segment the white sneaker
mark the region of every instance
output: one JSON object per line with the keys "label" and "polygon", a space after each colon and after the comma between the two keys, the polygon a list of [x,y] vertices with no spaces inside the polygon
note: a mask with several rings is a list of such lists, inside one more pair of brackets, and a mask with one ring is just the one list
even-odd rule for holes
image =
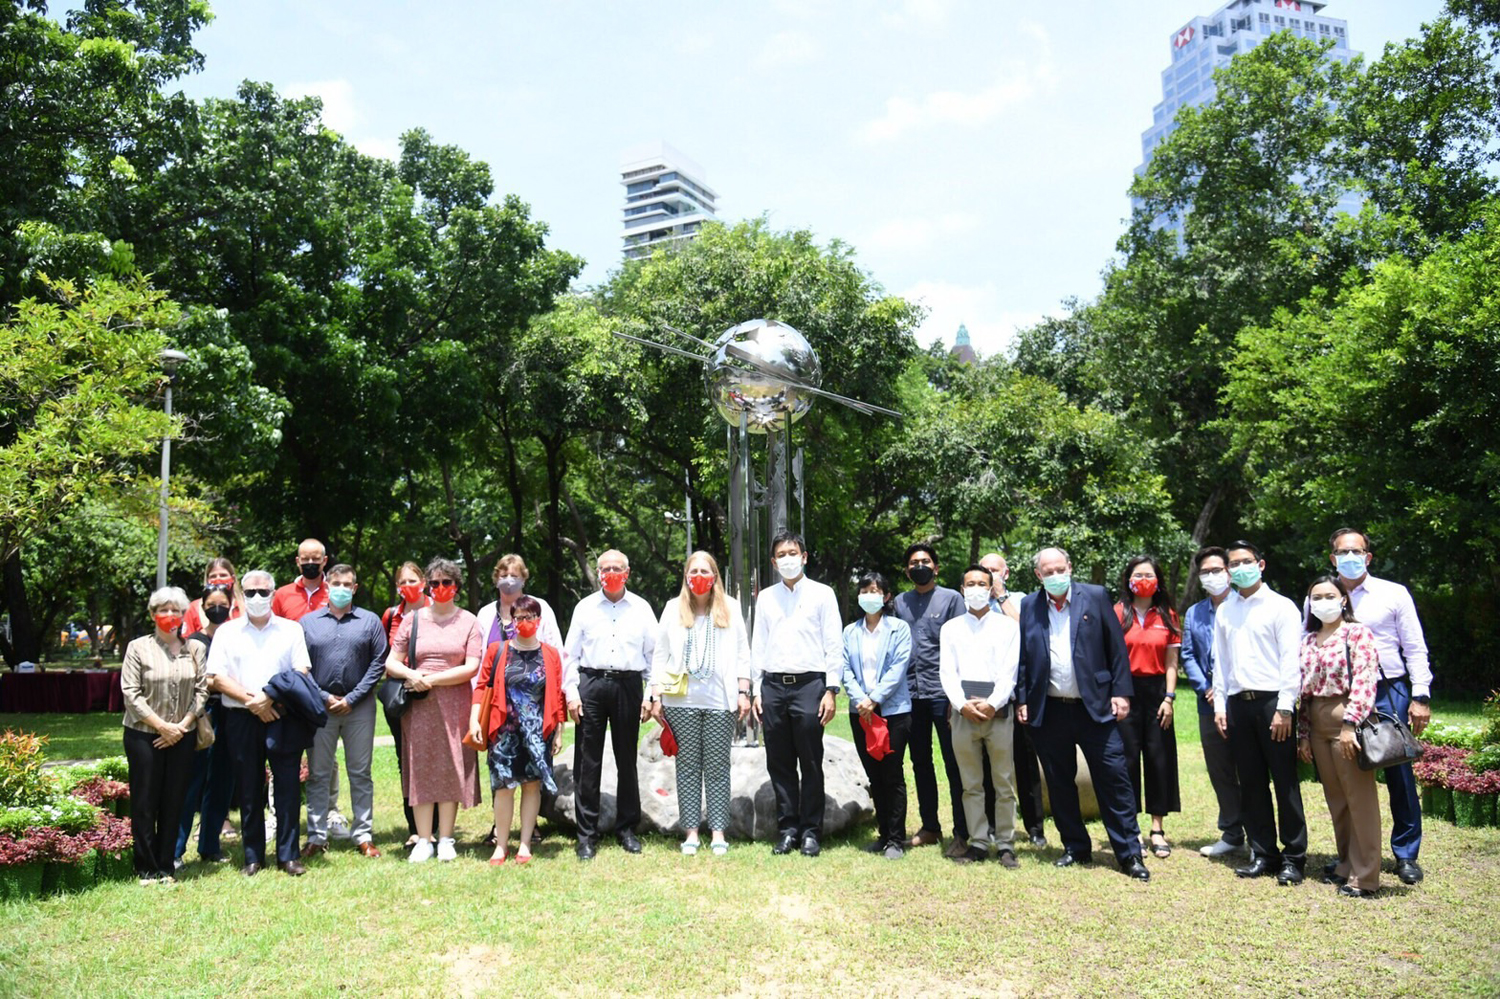
{"label": "white sneaker", "polygon": [[1202,856],[1212,858],[1247,852],[1244,843],[1238,844],[1230,843],[1222,838],[1214,843],[1201,847],[1199,851]]}
{"label": "white sneaker", "polygon": [[328,836],[332,839],[348,840],[352,838],[350,827],[347,821],[339,812],[334,811],[329,813],[327,822]]}
{"label": "white sneaker", "polygon": [[439,839],[436,851],[436,856],[439,861],[452,861],[457,859],[457,855],[454,840],[452,837]]}
{"label": "white sneaker", "polygon": [[424,839],[419,839],[417,843],[414,845],[408,858],[408,862],[413,863],[420,863],[428,861],[433,857],[434,851],[434,847],[430,840]]}

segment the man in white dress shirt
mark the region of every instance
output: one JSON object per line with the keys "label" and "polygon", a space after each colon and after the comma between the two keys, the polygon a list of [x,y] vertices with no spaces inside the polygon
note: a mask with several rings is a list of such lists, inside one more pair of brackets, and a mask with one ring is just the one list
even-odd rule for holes
{"label": "man in white dress shirt", "polygon": [[300,876],[304,871],[298,847],[301,787],[300,774],[301,753],[267,753],[266,725],[279,717],[276,707],[263,689],[275,674],[291,668],[307,674],[311,668],[303,630],[297,622],[273,615],[271,607],[275,584],[269,572],[254,570],[242,577],[246,615],[221,625],[214,636],[206,668],[212,690],[221,694],[225,714],[221,731],[237,781],[242,820],[241,838],[244,851],[244,875],[255,876],[265,863],[266,767],[270,767],[275,793],[277,864],[287,875]]}
{"label": "man in white dress shirt", "polygon": [[[1367,571],[1373,555],[1369,539],[1360,529],[1340,528],[1330,538],[1330,558],[1347,588],[1356,619],[1370,629],[1378,651],[1381,679],[1377,687],[1376,708],[1409,722],[1413,734],[1420,736],[1430,719],[1430,693],[1432,676],[1425,639],[1411,594],[1404,585],[1371,576]],[[1422,835],[1420,803],[1411,764],[1384,769],[1392,818],[1391,845],[1398,877],[1405,884],[1415,884],[1424,878],[1418,859]]]}
{"label": "man in white dress shirt", "polygon": [[837,601],[831,587],[805,578],[806,550],[801,536],[784,530],[773,539],[771,553],[781,582],[765,587],[757,597],[752,644],[752,665],[756,715],[762,719],[767,768],[776,798],[778,837],[772,853],[785,855],[799,846],[805,856],[819,855],[824,813],[823,729],[833,717],[843,670],[842,629]]}
{"label": "man in white dress shirt", "polygon": [[[1020,628],[1015,619],[991,608],[992,573],[981,565],[972,565],[964,573],[962,587],[967,613],[944,623],[940,631],[940,680],[952,710],[951,723],[952,743],[963,785],[963,802],[969,834],[967,851],[952,859],[963,864],[987,861],[991,844],[997,849],[999,863],[1008,868],[1018,867],[1013,848],[1016,802],[1013,759],[1014,739],[1011,699],[1015,691],[1020,652]],[[986,812],[984,777],[986,757],[995,792],[993,832]]]}
{"label": "man in white dress shirt", "polygon": [[599,837],[601,784],[604,742],[608,728],[617,767],[617,807],[614,834],[621,847],[633,855],[642,852],[636,833],[641,811],[636,763],[640,724],[650,712],[644,681],[654,651],[657,619],[648,601],[626,590],[629,573],[628,558],[617,550],[601,553],[596,564],[602,590],[579,601],[570,620],[563,669],[563,689],[569,712],[576,726],[574,764],[578,837],[575,850],[580,860],[590,860],[596,855]]}
{"label": "man in white dress shirt", "polygon": [[[1238,877],[1275,876],[1282,886],[1302,883],[1308,835],[1296,763],[1293,708],[1301,690],[1300,652],[1305,620],[1291,600],[1271,590],[1261,579],[1265,564],[1258,547],[1245,540],[1225,546],[1230,580],[1236,591],[1223,602],[1215,616],[1213,640],[1215,723],[1220,734],[1229,740],[1241,791],[1242,820],[1252,853],[1251,863],[1236,870]],[[1268,771],[1275,790],[1275,807],[1267,779]],[[1277,845],[1278,819],[1281,845]]]}

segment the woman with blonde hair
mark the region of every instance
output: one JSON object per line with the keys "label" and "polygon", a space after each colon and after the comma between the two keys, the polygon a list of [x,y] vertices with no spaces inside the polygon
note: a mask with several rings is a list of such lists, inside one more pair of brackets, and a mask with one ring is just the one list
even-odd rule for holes
{"label": "woman with blonde hair", "polygon": [[680,594],[668,602],[661,615],[651,670],[652,715],[670,729],[677,743],[676,776],[680,824],[686,834],[681,853],[691,855],[697,853],[704,795],[714,854],[725,854],[731,795],[730,754],[736,716],[743,718],[751,707],[751,661],[747,634],[739,604],[725,593],[717,562],[708,552],[696,551],[686,560]]}

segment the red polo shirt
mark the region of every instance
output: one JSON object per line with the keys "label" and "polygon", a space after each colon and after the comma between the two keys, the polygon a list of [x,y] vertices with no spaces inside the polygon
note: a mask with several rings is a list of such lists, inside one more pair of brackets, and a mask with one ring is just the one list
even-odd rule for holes
{"label": "red polo shirt", "polygon": [[[1125,633],[1125,637],[1131,674],[1136,676],[1163,675],[1166,671],[1166,655],[1168,647],[1181,645],[1180,627],[1175,612],[1171,616],[1172,625],[1179,630],[1175,632],[1169,630],[1156,608],[1150,607],[1143,620],[1137,618]],[[1115,611],[1123,626],[1129,615],[1134,615],[1134,609],[1128,604],[1116,604]]]}
{"label": "red polo shirt", "polygon": [[326,578],[320,579],[318,587],[312,590],[305,589],[305,580],[299,578],[276,589],[272,602],[272,613],[296,622],[311,611],[327,606],[329,594]]}

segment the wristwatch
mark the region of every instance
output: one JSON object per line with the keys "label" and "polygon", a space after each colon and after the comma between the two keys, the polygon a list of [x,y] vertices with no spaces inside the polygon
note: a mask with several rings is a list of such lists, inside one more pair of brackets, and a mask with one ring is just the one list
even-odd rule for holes
{"label": "wristwatch", "polygon": [[825,689],[825,693],[836,696],[839,689],[839,687],[835,686],[826,686]]}
{"label": "wristwatch", "polygon": [[1175,701],[1176,697],[1176,692],[1168,692],[1164,694],[1164,699],[1169,702]]}
{"label": "wristwatch", "polygon": [[1292,712],[1289,710],[1277,709],[1276,714],[1285,718],[1289,720],[1292,716]]}
{"label": "wristwatch", "polygon": [[1427,705],[1430,703],[1430,695],[1420,695],[1418,696],[1414,696],[1410,698],[1411,702]]}

